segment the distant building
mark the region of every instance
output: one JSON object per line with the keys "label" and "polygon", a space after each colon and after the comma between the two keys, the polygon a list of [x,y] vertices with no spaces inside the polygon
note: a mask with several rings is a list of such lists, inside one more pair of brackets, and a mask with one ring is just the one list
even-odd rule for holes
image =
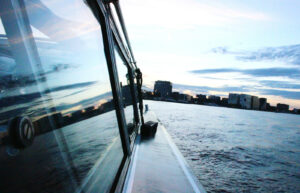
{"label": "distant building", "polygon": [[240,100],[240,95],[239,94],[229,93],[228,102],[229,105],[238,105]]}
{"label": "distant building", "polygon": [[206,99],[206,95],[198,94],[200,95],[196,95],[198,103],[202,103],[206,102],[207,98]]}
{"label": "distant building", "polygon": [[210,102],[219,103],[220,103],[221,99],[221,97],[220,96],[210,95],[208,98]]}
{"label": "distant building", "polygon": [[172,93],[172,83],[168,81],[155,81],[154,89],[154,93],[160,95],[160,97],[165,98],[170,97]]}
{"label": "distant building", "polygon": [[285,104],[278,103],[277,106],[277,111],[280,112],[288,112],[289,110],[289,105]]}
{"label": "distant building", "polygon": [[267,110],[267,99],[265,98],[259,98],[259,104],[260,102],[259,109],[262,110]]}
{"label": "distant building", "polygon": [[275,106],[271,106],[270,103],[267,103],[266,107],[267,111],[271,111],[272,112],[276,111],[276,107]]}
{"label": "distant building", "polygon": [[224,97],[223,99],[222,97],[221,103],[222,105],[226,105],[227,107],[228,103],[228,98]]}
{"label": "distant building", "polygon": [[181,94],[180,92],[178,100],[180,102],[186,102],[187,100],[187,95],[185,94]]}
{"label": "distant building", "polygon": [[298,109],[294,108],[292,112],[296,114],[300,114],[300,109]]}
{"label": "distant building", "polygon": [[258,97],[256,96],[252,96],[251,108],[255,110],[259,110],[260,102]]}
{"label": "distant building", "polygon": [[239,103],[241,107],[242,108],[247,109],[251,109],[252,105],[252,96],[250,95],[245,94],[241,94],[240,97],[240,103]]}
{"label": "distant building", "polygon": [[186,96],[186,100],[189,102],[191,102],[193,98],[191,95],[185,94]]}
{"label": "distant building", "polygon": [[151,91],[144,91],[143,94],[143,98],[148,99],[152,99],[154,95],[155,94]]}
{"label": "distant building", "polygon": [[179,97],[180,93],[178,92],[172,92],[172,98],[177,101],[178,99],[179,101]]}

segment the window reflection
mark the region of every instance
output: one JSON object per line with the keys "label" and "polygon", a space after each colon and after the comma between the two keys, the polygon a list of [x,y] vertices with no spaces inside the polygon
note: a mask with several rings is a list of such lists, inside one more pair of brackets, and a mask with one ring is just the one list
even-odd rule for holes
{"label": "window reflection", "polygon": [[116,9],[115,5],[113,3],[109,3],[109,4],[111,15],[113,18],[112,22],[116,25],[115,26],[119,33],[121,39],[124,44],[123,44],[126,50],[128,50],[128,45],[127,47],[126,39],[124,35],[124,32],[119,19]]}
{"label": "window reflection", "polygon": [[[83,1],[75,1],[71,0],[55,1],[25,0],[25,9],[20,5],[16,11],[21,14],[17,25],[13,23],[16,18],[10,13],[3,14],[1,7],[0,48],[0,148],[0,192],[17,192],[21,190],[27,192],[39,192],[43,191],[56,192],[68,192],[83,189],[88,192],[93,192],[93,185],[97,185],[97,192],[107,192],[111,187],[124,155],[122,150],[116,117],[103,47],[100,27],[87,6]],[[7,147],[4,142],[10,139],[6,127],[13,117],[28,116],[33,123],[35,132],[35,138],[32,145],[20,150],[18,154],[12,156],[7,153]],[[9,9],[9,3],[7,3],[6,8]],[[94,179],[98,183],[91,183]],[[22,171],[22,175],[18,174]]]}
{"label": "window reflection", "polygon": [[137,124],[134,117],[134,110],[131,89],[131,85],[129,79],[128,69],[126,65],[121,58],[118,52],[116,50],[115,53],[117,67],[119,80],[122,93],[123,104],[125,108],[124,109],[128,132],[130,137],[131,141],[133,140],[137,132],[136,127]]}

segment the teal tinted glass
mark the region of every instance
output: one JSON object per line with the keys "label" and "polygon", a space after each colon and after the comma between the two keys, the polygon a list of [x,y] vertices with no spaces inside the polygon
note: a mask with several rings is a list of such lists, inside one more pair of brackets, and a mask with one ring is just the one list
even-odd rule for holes
{"label": "teal tinted glass", "polygon": [[0,192],[71,192],[83,190],[87,192],[109,192],[124,157],[121,143],[115,109],[103,46],[100,26],[84,1],[65,0],[61,1],[27,0],[14,3],[8,2],[1,5],[0,48],[0,74],[1,78],[0,109]]}

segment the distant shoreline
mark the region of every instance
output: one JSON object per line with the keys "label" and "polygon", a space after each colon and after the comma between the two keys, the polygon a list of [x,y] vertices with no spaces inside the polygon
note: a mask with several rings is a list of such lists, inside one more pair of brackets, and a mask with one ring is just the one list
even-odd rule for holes
{"label": "distant shoreline", "polygon": [[145,98],[144,96],[143,100],[159,101],[164,102],[176,103],[183,104],[188,104],[199,105],[215,107],[222,107],[234,109],[245,110],[255,111],[264,112],[281,113],[287,114],[300,115],[299,113],[295,113],[291,111],[288,112],[276,111],[263,110],[249,109],[239,107],[235,107],[226,105],[221,105],[214,103],[200,103],[202,104],[192,102],[184,101],[180,101],[164,99]]}

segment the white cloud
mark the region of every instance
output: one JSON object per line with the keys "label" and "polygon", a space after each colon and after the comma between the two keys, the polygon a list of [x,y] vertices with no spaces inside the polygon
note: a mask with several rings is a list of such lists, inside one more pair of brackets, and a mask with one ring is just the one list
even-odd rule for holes
{"label": "white cloud", "polygon": [[246,19],[247,20],[255,20],[263,21],[271,19],[266,15],[259,12],[253,12],[242,10],[235,10],[228,8],[224,6],[212,6],[193,0],[163,0],[159,1],[147,0],[139,1],[141,0],[129,0],[122,4],[124,14],[126,18],[126,22],[130,25],[136,25],[155,26],[165,28],[183,29],[184,28],[192,28],[196,26],[208,25],[212,26],[217,25],[225,25],[231,23],[236,23]]}

